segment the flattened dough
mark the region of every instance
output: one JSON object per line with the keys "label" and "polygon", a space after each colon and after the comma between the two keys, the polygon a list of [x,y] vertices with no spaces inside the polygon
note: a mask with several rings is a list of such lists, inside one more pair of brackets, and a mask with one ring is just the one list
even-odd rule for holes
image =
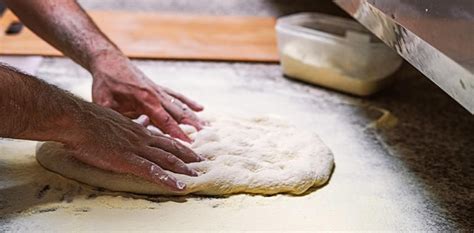
{"label": "flattened dough", "polygon": [[318,136],[292,126],[282,119],[272,116],[246,118],[224,117],[206,118],[212,125],[198,132],[188,127],[183,128],[194,141],[190,147],[209,160],[203,162],[188,164],[201,174],[197,177],[190,177],[178,174],[170,173],[188,185],[186,191],[178,193],[168,191],[162,187],[132,175],[120,174],[101,170],[92,166],[87,165],[75,159],[62,148],[61,144],[48,142],[38,146],[36,157],[38,162],[46,168],[67,177],[90,185],[104,188],[109,190],[156,195],[182,195],[192,193],[203,195],[221,195],[237,193],[271,194],[282,193],[300,194],[312,187],[323,185],[329,179],[334,163],[332,153]]}

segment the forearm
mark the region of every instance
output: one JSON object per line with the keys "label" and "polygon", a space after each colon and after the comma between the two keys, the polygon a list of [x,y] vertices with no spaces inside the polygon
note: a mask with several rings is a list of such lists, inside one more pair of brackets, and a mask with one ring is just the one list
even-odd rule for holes
{"label": "forearm", "polygon": [[190,142],[191,140],[178,125],[178,123],[191,125],[198,129],[202,128],[205,124],[190,110],[201,111],[203,107],[179,93],[156,84],[148,78],[102,33],[88,16],[74,0],[4,0],[7,4],[30,29],[88,70],[93,77],[92,98],[94,103],[114,110],[128,117],[137,117],[141,115],[148,115],[152,123],[157,126],[164,132],[179,139]]}
{"label": "forearm", "polygon": [[81,113],[89,104],[58,88],[48,84],[36,78],[19,72],[9,67],[0,64],[0,137],[22,139],[45,141],[55,141],[67,143],[71,140],[70,134],[81,120]]}
{"label": "forearm", "polygon": [[101,32],[91,19],[78,4],[75,0],[5,0],[7,5],[21,20],[26,26],[43,39],[82,66],[91,72],[91,66],[97,57],[103,53],[108,54],[121,54],[120,50]]}

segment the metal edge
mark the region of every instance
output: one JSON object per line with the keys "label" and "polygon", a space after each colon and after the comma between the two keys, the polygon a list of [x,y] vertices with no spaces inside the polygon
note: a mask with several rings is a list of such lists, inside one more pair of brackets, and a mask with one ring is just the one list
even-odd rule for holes
{"label": "metal edge", "polygon": [[373,6],[365,0],[356,0],[352,1],[342,0],[335,0],[334,2],[344,9],[363,25],[388,45],[398,52],[402,57],[414,66],[459,103],[472,114],[474,114],[474,76],[472,73],[414,34],[388,17],[382,12]]}

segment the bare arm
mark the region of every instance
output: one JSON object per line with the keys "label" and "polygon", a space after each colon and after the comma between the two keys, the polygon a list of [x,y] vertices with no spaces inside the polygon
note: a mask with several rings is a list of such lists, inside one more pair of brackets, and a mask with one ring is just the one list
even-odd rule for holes
{"label": "bare arm", "polygon": [[48,84],[36,78],[19,72],[9,67],[0,64],[0,137],[32,140],[61,142],[73,153],[75,157],[83,162],[103,169],[121,173],[130,173],[177,191],[184,189],[184,184],[167,174],[164,169],[187,175],[194,176],[198,174],[186,166],[185,162],[197,162],[202,160],[199,156],[178,142],[163,135],[153,135],[141,125],[135,123],[112,110],[82,100],[54,86]]}
{"label": "bare arm", "polygon": [[201,111],[203,107],[186,97],[167,88],[157,85],[150,80],[138,69],[130,61],[97,27],[90,18],[74,0],[5,0],[6,4],[22,21],[25,25],[42,38],[89,71],[94,78],[93,87],[93,101],[103,106],[109,107],[129,117],[136,117],[142,114],[149,116],[152,122],[164,132],[181,139],[189,142],[190,140],[178,126],[178,123],[189,124],[199,129],[204,125],[192,111]]}
{"label": "bare arm", "polygon": [[21,73],[9,67],[0,64],[0,137],[44,141],[56,141],[64,143],[71,143],[72,137],[68,137],[73,127],[73,119],[78,117],[79,111],[86,106],[82,101],[59,89],[47,84],[40,80]]}
{"label": "bare arm", "polygon": [[96,57],[102,53],[114,53],[121,54],[120,50],[103,34],[92,21],[91,19],[74,0],[50,0],[46,1],[38,0],[5,0],[8,7],[20,18],[22,22],[36,34],[79,64],[86,69],[90,70]]}

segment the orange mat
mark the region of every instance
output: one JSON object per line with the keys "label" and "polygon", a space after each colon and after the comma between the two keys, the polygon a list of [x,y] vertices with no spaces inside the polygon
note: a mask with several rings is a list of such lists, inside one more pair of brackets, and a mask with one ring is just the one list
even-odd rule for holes
{"label": "orange mat", "polygon": [[[136,58],[159,59],[213,60],[232,61],[278,62],[278,56],[274,26],[276,19],[269,17],[224,16],[185,15],[181,14],[142,13],[99,11],[91,11],[90,15],[102,30],[130,57]],[[25,27],[18,34],[10,35],[5,34],[6,27],[18,19],[8,10],[0,19],[0,55],[30,55],[61,56],[62,54],[39,38]]]}

